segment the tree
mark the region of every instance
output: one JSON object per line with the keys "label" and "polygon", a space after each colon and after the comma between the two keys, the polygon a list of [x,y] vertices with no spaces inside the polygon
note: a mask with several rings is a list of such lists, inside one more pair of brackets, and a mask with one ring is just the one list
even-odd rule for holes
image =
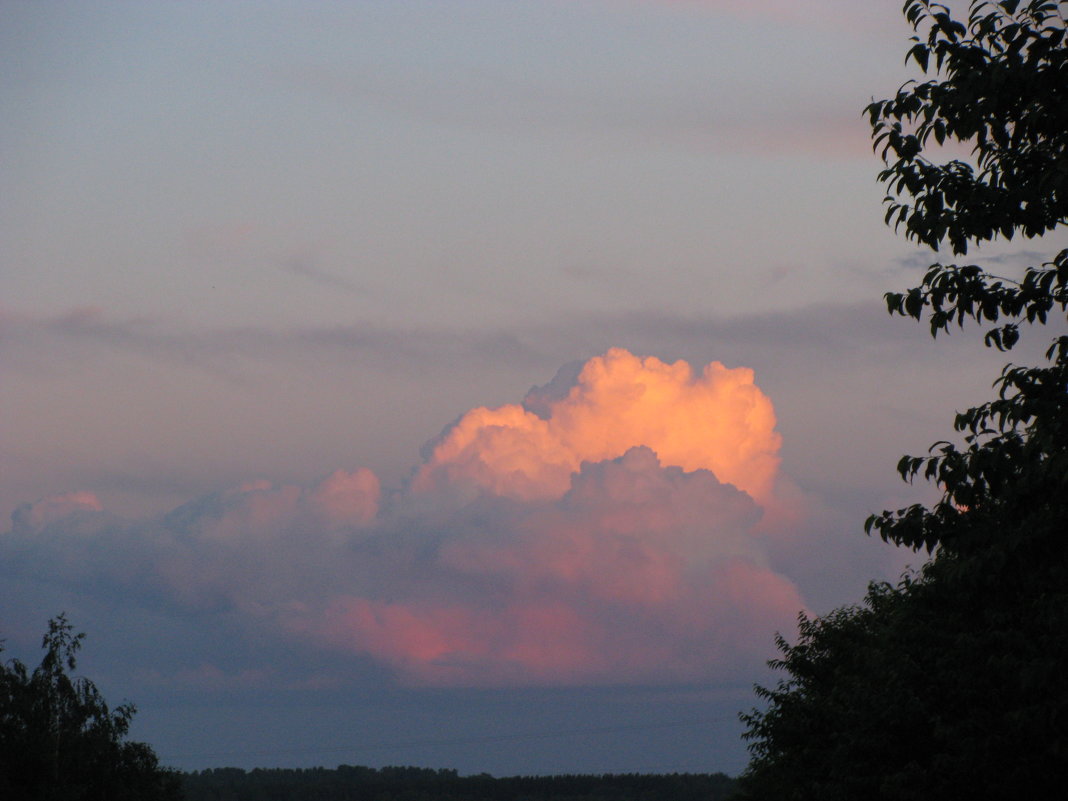
{"label": "tree", "polygon": [[[926,72],[933,64],[944,78],[905,86],[893,98],[868,105],[874,140],[889,163],[878,179],[891,187],[886,220],[906,225],[906,235],[934,248],[947,238],[956,254],[966,254],[968,243],[1021,234],[1033,238],[1068,222],[1068,44],[1065,27],[1066,2],[972,2],[968,27],[952,19],[945,7],[922,0],[908,0],[904,12],[915,29],[928,25],[927,39],[915,36],[909,54]],[[1050,365],[1036,368],[1006,367],[999,380],[1000,398],[956,416],[955,429],[965,434],[967,450],[961,453],[951,443],[936,443],[933,456],[903,458],[898,469],[909,480],[921,472],[946,490],[942,502],[929,511],[917,506],[871,518],[866,526],[891,541],[913,547],[957,547],[962,522],[968,531],[980,508],[1004,501],[1004,484],[1040,487],[1063,498],[1068,468],[1066,457],[1065,387],[1068,376],[1068,336],[1059,336],[1046,354]],[[985,333],[985,344],[1004,351],[1018,343],[1020,321],[1046,323],[1051,310],[1068,308],[1068,250],[1061,250],[1050,263],[1028,268],[1020,282],[991,275],[975,265],[932,264],[919,287],[886,295],[890,313],[920,319],[928,312],[932,336],[970,320],[996,324]],[[940,146],[948,138],[973,142],[978,173],[959,159],[936,165],[923,155],[932,135]]]}
{"label": "tree", "polygon": [[[967,254],[968,245],[1020,233],[1031,238],[1055,229],[1068,218],[1068,80],[1065,41],[1065,3],[1045,0],[989,2],[973,0],[967,26],[951,17],[948,7],[925,0],[906,0],[904,14],[916,32],[908,55],[932,80],[906,83],[892,99],[873,102],[867,107],[874,143],[887,165],[878,178],[890,188],[886,221],[905,226],[906,237],[935,248],[947,239],[956,254]],[[974,166],[956,158],[939,165],[925,153],[953,139],[973,143]]]}
{"label": "tree", "polygon": [[127,702],[111,710],[92,681],[68,674],[76,668],[76,656],[85,635],[74,631],[64,614],[52,619],[41,644],[46,654],[34,671],[15,658],[0,665],[0,797],[14,801],[150,801],[169,801],[182,798],[177,774],[160,768],[156,756],[147,744],[124,741],[136,708]]}
{"label": "tree", "polygon": [[[997,399],[957,414],[953,425],[963,443],[937,442],[926,456],[903,456],[897,469],[908,482],[919,476],[936,483],[943,495],[930,509],[920,504],[871,516],[864,527],[889,542],[932,554],[925,566],[896,585],[873,584],[862,603],[810,621],[802,615],[797,644],[777,640],[783,657],[770,663],[789,675],[772,689],[757,688],[768,707],[744,716],[753,759],[741,783],[752,798],[1055,797],[1068,781],[1068,696],[1063,673],[1068,654],[1068,335],[1054,338],[1042,366],[1006,366],[997,382]],[[889,187],[886,219],[908,237],[936,249],[947,242],[957,256],[973,245],[1000,237],[1038,237],[1068,223],[1068,52],[1065,29],[1066,2],[972,2],[966,25],[931,0],[907,0],[903,12],[916,33],[908,55],[932,79],[905,84],[894,97],[867,106],[874,143],[887,165],[878,178]],[[933,264],[919,286],[886,296],[889,313],[928,321],[933,337],[973,322],[986,326],[985,345],[1005,352],[1018,343],[1020,324],[1043,323],[1068,311],[1068,249],[1043,265],[1028,267],[1019,281],[989,274],[976,265]],[[972,143],[974,162],[936,160],[942,145],[951,140]]]}

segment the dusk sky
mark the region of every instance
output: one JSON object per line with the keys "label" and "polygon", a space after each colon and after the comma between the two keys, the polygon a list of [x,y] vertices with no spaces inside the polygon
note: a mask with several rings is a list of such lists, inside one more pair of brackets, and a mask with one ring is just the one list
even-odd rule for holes
{"label": "dusk sky", "polygon": [[[79,667],[116,703],[129,698],[140,708],[132,730],[173,767],[406,764],[495,773],[741,771],[747,760],[737,713],[755,705],[752,683],[768,681],[776,631],[791,639],[797,617],[859,600],[869,579],[893,578],[923,558],[864,537],[866,514],[933,497],[898,480],[896,460],[950,434],[953,410],[985,400],[1006,356],[983,349],[974,332],[933,341],[923,325],[887,317],[881,294],[917,283],[934,256],[887,229],[863,107],[915,75],[903,62],[910,33],[896,0],[748,0],[122,3],[0,1],[0,633],[8,656],[35,663],[47,619],[62,611],[88,636]],[[968,259],[1012,276],[1068,245],[1061,239],[995,243]],[[1031,359],[1054,333],[1040,331],[1013,358]]]}

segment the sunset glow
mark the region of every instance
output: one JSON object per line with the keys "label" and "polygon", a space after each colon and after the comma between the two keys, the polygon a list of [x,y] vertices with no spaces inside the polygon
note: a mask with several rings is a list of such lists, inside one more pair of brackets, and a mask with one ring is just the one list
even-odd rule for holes
{"label": "sunset glow", "polygon": [[[754,384],[752,371],[711,362],[699,376],[683,361],[672,364],[614,349],[585,363],[570,388],[553,385],[533,390],[525,403],[470,410],[441,436],[399,502],[425,509],[428,498],[439,498],[452,516],[432,559],[410,567],[431,579],[432,590],[412,584],[409,598],[386,601],[349,595],[329,602],[318,621],[313,614],[292,624],[304,634],[338,647],[370,655],[393,667],[405,681],[438,685],[563,684],[607,681],[694,680],[716,674],[735,654],[756,646],[748,632],[788,624],[803,602],[791,581],[767,568],[762,547],[752,533],[774,484],[779,443],[771,401]],[[486,505],[491,497],[509,501],[500,507]]]}
{"label": "sunset glow", "polygon": [[753,372],[745,367],[730,369],[713,361],[697,376],[686,362],[665,363],[654,357],[640,358],[618,348],[587,361],[567,396],[548,403],[548,414],[541,417],[521,404],[475,409],[463,416],[435,446],[431,459],[420,470],[413,487],[418,491],[442,483],[476,486],[494,494],[526,500],[559,497],[567,491],[571,475],[584,463],[616,458],[637,445],[650,447],[666,466],[677,466],[689,471],[707,468],[721,481],[733,484],[759,499],[768,497],[779,461],[777,453],[781,443],[772,404],[754,383]]}
{"label": "sunset glow", "polygon": [[407,685],[500,686],[699,681],[725,674],[736,661],[765,647],[765,631],[789,627],[804,602],[793,581],[773,569],[760,527],[773,496],[780,442],[771,401],[755,384],[752,370],[711,363],[697,375],[686,362],[668,363],[615,348],[531,391],[522,403],[470,410],[438,437],[406,486],[386,491],[369,468],[336,471],[308,487],[256,479],[183,505],[160,520],[113,527],[92,494],[68,494],[25,507],[17,518],[28,533],[77,519],[86,543],[117,538],[134,562],[125,573],[120,559],[95,568],[124,582],[138,581],[189,611],[238,610],[277,627],[298,642],[376,661]]}

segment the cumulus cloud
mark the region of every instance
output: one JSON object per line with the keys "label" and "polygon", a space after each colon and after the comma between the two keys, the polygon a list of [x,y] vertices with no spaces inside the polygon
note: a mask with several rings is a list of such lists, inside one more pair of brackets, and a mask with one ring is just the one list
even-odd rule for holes
{"label": "cumulus cloud", "polygon": [[752,530],[761,513],[753,498],[702,469],[690,472],[662,465],[653,451],[641,445],[612,460],[583,463],[560,499],[481,504],[481,513],[467,518],[440,543],[426,567],[450,586],[446,598],[434,584],[395,600],[347,596],[331,600],[323,614],[310,616],[310,633],[338,647],[367,652],[396,668],[410,682],[438,684],[572,683],[699,680],[715,676],[766,649],[768,626],[786,628],[803,604],[792,582],[770,570]]}
{"label": "cumulus cloud", "polygon": [[618,347],[587,361],[564,396],[554,399],[558,385],[532,390],[526,403],[475,409],[462,416],[436,443],[426,464],[419,469],[413,487],[420,492],[437,485],[476,487],[502,496],[528,500],[562,495],[582,461],[597,462],[617,457],[633,446],[646,445],[668,464],[688,470],[709,469],[722,480],[762,498],[769,494],[777,467],[780,441],[770,400],[755,386],[753,372],[746,368],[729,369],[717,362],[710,363],[699,377],[685,361],[667,364],[653,357],[641,359]]}
{"label": "cumulus cloud", "polygon": [[185,510],[185,515],[205,538],[215,540],[251,538],[256,542],[265,543],[279,533],[301,531],[310,534],[326,534],[370,523],[377,514],[380,492],[379,481],[372,471],[362,468],[353,472],[338,470],[312,487],[304,488],[292,485],[275,486],[266,480],[253,481],[214,496]]}
{"label": "cumulus cloud", "polygon": [[22,504],[12,514],[13,529],[19,531],[36,531],[63,520],[67,520],[81,512],[99,512],[103,509],[96,496],[90,492],[81,491],[56,495],[31,503]]}
{"label": "cumulus cloud", "polygon": [[[309,487],[253,482],[191,502],[155,520],[115,522],[88,493],[67,495],[21,507],[1,544],[31,558],[12,560],[9,571],[62,562],[64,581],[93,576],[83,587],[119,587],[128,599],[160,605],[174,613],[225,613],[309,647],[382,664],[404,682],[423,685],[492,686],[696,681],[726,677],[766,657],[772,631],[788,629],[804,602],[791,579],[770,566],[768,539],[758,533],[762,518],[774,506],[779,443],[772,403],[754,383],[753,371],[712,362],[697,374],[685,361],[672,364],[615,349],[581,364],[565,366],[549,384],[533,389],[521,403],[470,410],[432,442],[404,487],[385,493],[371,470],[337,471]],[[64,526],[80,516],[88,536],[70,537]]]}

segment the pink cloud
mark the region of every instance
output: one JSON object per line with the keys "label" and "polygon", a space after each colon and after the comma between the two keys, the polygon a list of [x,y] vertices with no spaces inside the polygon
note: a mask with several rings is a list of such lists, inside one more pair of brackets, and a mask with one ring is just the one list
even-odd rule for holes
{"label": "pink cloud", "polygon": [[[522,404],[471,410],[439,437],[405,489],[384,494],[371,470],[337,471],[309,487],[253,481],[185,505],[155,521],[97,527],[98,537],[116,537],[116,548],[86,551],[88,561],[110,552],[112,558],[85,567],[127,585],[140,581],[150,595],[190,611],[236,613],[251,626],[279,629],[307,645],[376,661],[408,683],[455,686],[686,682],[725,678],[767,656],[773,631],[790,629],[804,603],[792,580],[770,567],[769,538],[761,529],[767,508],[775,509],[779,444],[772,403],[755,384],[752,370],[711,363],[698,373],[683,361],[671,364],[613,349],[530,393]],[[25,508],[26,520],[62,526],[67,514],[100,508],[91,494],[70,494]],[[180,679],[210,684],[231,681],[208,667]]]}
{"label": "pink cloud", "polygon": [[38,530],[69,517],[79,512],[101,512],[103,507],[92,492],[80,491],[51,496],[19,507],[14,514],[14,521],[16,528],[25,528],[31,530]]}
{"label": "pink cloud", "polygon": [[765,651],[771,631],[789,628],[803,602],[793,582],[767,567],[759,538],[752,534],[761,510],[749,495],[718,481],[710,471],[664,467],[650,449],[637,446],[617,459],[583,463],[562,497],[490,506],[477,527],[459,515],[432,558],[424,556],[417,569],[425,581],[387,599],[348,595],[328,601],[323,609],[290,618],[290,626],[310,638],[387,663],[408,683],[442,685],[581,684],[612,682],[693,681],[724,675],[742,659]]}
{"label": "pink cloud", "polygon": [[205,538],[220,540],[251,538],[261,541],[269,537],[290,532],[297,526],[309,531],[328,533],[339,529],[363,527],[370,523],[377,514],[381,491],[379,481],[373,472],[363,467],[353,472],[338,470],[310,488],[293,485],[276,486],[265,480],[248,482],[221,495],[221,509],[210,517],[204,517],[201,532]]}
{"label": "pink cloud", "polygon": [[682,360],[669,365],[653,357],[641,359],[618,347],[588,361],[565,397],[545,402],[546,411],[540,415],[517,403],[492,409],[481,407],[468,412],[438,441],[428,462],[420,468],[413,483],[414,492],[427,491],[445,486],[522,499],[560,497],[568,488],[570,477],[584,461],[601,461],[618,457],[634,446],[651,447],[665,464],[689,470],[709,469],[722,481],[731,483],[757,497],[766,497],[771,491],[779,461],[777,454],[781,442],[771,401],[755,386],[753,372],[747,368],[728,368],[714,361],[698,375]]}

